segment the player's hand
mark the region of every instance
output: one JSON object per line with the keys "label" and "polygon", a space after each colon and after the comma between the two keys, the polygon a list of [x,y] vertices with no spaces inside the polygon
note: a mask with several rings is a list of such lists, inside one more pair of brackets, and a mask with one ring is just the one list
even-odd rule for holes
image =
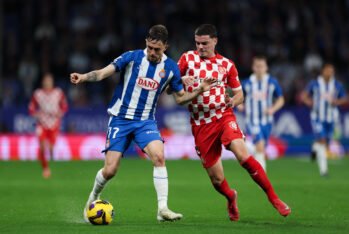
{"label": "player's hand", "polygon": [[165,90],[167,95],[171,95],[173,93],[171,88],[169,86],[165,88],[167,89]]}
{"label": "player's hand", "polygon": [[266,114],[269,115],[273,115],[275,112],[273,108],[267,108],[265,111]]}
{"label": "player's hand", "polygon": [[227,107],[229,108],[233,108],[235,107],[235,103],[233,98],[230,98],[229,94],[225,94],[225,102]]}
{"label": "player's hand", "polygon": [[245,111],[245,107],[244,104],[241,104],[237,106],[236,107],[239,112],[244,112]]}
{"label": "player's hand", "polygon": [[84,82],[83,75],[78,73],[71,73],[70,75],[70,79],[71,83],[76,84],[78,84]]}
{"label": "player's hand", "polygon": [[339,104],[339,103],[338,99],[335,98],[330,101],[332,102],[330,102],[332,106],[338,106]]}
{"label": "player's hand", "polygon": [[195,81],[195,77],[193,76],[184,76],[180,78],[182,79],[182,81],[185,86],[189,86],[193,85]]}
{"label": "player's hand", "polygon": [[203,92],[207,91],[211,89],[211,87],[213,87],[217,85],[217,79],[210,77],[208,78],[203,79],[199,87],[202,92]]}

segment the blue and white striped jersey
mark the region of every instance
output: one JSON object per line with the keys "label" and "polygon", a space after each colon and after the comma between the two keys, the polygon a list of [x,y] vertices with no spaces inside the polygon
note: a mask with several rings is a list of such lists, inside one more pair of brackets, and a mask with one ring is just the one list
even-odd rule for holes
{"label": "blue and white striped jersey", "polygon": [[319,76],[317,79],[310,82],[305,90],[312,96],[313,101],[313,105],[311,113],[311,120],[331,123],[337,121],[338,115],[338,107],[331,104],[332,100],[341,98],[345,96],[345,91],[343,85],[338,81],[334,78],[331,78],[329,82],[326,82],[322,76]]}
{"label": "blue and white striped jersey", "polygon": [[183,89],[179,69],[176,63],[165,55],[163,55],[160,63],[155,63],[148,61],[146,54],[146,50],[136,50],[125,52],[111,63],[115,66],[116,71],[120,71],[120,81],[116,88],[111,102],[108,109],[109,114],[123,118],[137,120],[153,120],[155,114],[157,101],[160,95],[165,89],[168,84],[175,93]]}
{"label": "blue and white striped jersey", "polygon": [[267,74],[261,79],[259,81],[253,73],[249,78],[245,79],[242,83],[242,87],[245,95],[245,106],[246,124],[251,125],[265,125],[273,122],[273,116],[266,114],[266,109],[272,107],[273,103],[273,99],[282,96],[282,90],[277,80],[273,77]]}

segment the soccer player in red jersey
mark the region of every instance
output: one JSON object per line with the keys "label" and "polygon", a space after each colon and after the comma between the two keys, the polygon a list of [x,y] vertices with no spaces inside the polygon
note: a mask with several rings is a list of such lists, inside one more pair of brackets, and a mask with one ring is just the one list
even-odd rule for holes
{"label": "soccer player in red jersey", "polygon": [[[259,163],[255,160],[253,156],[249,155],[244,142],[244,136],[237,123],[232,108],[242,103],[244,99],[243,93],[238,76],[237,69],[232,61],[224,57],[214,50],[218,40],[215,26],[210,24],[203,24],[196,29],[195,34],[196,51],[189,51],[183,54],[178,62],[181,74],[181,76],[193,76],[197,78],[192,78],[182,79],[188,93],[196,89],[204,78],[211,77],[217,79],[217,85],[192,100],[188,107],[191,114],[192,133],[195,139],[196,148],[198,155],[201,159],[203,166],[206,170],[215,189],[227,198],[227,207],[230,220],[235,221],[239,220],[239,213],[237,205],[237,194],[236,190],[230,188],[224,174],[221,158],[222,144],[236,156],[242,167],[246,169],[254,181],[263,189],[271,203],[281,215],[285,217],[291,213],[291,209],[283,202],[279,198],[275,192],[265,172]],[[233,98],[226,95],[226,87],[232,88]]]}
{"label": "soccer player in red jersey", "polygon": [[62,118],[68,107],[67,103],[66,98],[63,92],[60,88],[54,87],[54,79],[52,75],[48,73],[43,76],[42,83],[42,88],[35,90],[31,99],[29,106],[29,112],[32,116],[36,118],[37,122],[36,131],[39,141],[38,159],[40,160],[43,170],[43,177],[48,178],[52,175],[49,167],[48,162],[45,156],[45,145],[47,140],[49,149],[50,157],[53,158],[53,150],[60,127],[60,123]]}

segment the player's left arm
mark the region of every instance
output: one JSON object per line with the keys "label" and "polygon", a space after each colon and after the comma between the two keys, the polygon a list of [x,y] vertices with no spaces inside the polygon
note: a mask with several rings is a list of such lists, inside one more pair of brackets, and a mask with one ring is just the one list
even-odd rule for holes
{"label": "player's left arm", "polygon": [[198,88],[193,90],[192,92],[187,92],[182,89],[181,90],[177,92],[173,92],[173,95],[177,104],[182,105],[184,105],[194,99],[201,94],[206,91],[209,91],[216,81],[216,79],[214,78],[205,78],[203,80]]}
{"label": "player's left arm", "polygon": [[230,69],[228,73],[227,80],[227,85],[231,88],[233,96],[231,98],[230,96],[226,94],[225,97],[225,102],[227,106],[232,108],[236,107],[244,102],[244,95],[242,87],[239,80],[238,73],[238,72],[234,64],[233,64]]}
{"label": "player's left arm", "polygon": [[281,87],[276,79],[273,79],[274,86],[274,90],[273,95],[276,99],[273,103],[273,105],[269,108],[266,111],[268,115],[272,115],[283,107],[285,103],[285,99],[284,99]]}
{"label": "player's left arm", "polygon": [[285,103],[285,100],[283,96],[279,96],[275,101],[271,107],[267,109],[267,113],[268,115],[272,115],[283,107]]}
{"label": "player's left arm", "polygon": [[348,97],[346,94],[345,90],[342,84],[338,83],[337,86],[337,90],[338,94],[337,97],[339,97],[332,100],[332,105],[337,106],[339,106],[347,104],[349,102]]}
{"label": "player's left arm", "polygon": [[60,106],[59,117],[63,117],[63,116],[68,110],[68,104],[65,94],[64,96],[64,92],[61,90]]}

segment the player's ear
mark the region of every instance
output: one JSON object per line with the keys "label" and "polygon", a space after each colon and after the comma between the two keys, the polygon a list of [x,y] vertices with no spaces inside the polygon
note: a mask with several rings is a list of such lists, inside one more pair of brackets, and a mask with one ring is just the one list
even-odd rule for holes
{"label": "player's ear", "polygon": [[215,37],[213,39],[215,46],[218,42],[218,38],[216,37]]}

